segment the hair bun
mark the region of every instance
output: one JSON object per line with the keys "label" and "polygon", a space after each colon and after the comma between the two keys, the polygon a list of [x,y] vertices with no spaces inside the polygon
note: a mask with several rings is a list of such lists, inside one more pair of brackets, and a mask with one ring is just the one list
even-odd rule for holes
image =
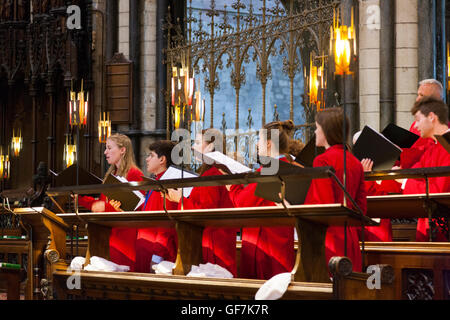
{"label": "hair bun", "polygon": [[282,122],[280,122],[280,124],[285,131],[287,132],[285,133],[291,134],[295,126],[293,121],[291,120],[286,120]]}

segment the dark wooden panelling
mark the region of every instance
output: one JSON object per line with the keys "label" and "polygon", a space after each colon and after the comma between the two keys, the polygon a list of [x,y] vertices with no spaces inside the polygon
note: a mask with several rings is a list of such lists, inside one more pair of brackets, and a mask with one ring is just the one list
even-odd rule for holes
{"label": "dark wooden panelling", "polygon": [[110,112],[110,118],[113,124],[130,124],[133,120],[132,116],[133,112],[133,93],[132,91],[133,87],[132,76],[133,72],[132,63],[125,58],[122,53],[120,53],[113,56],[113,58],[106,65],[106,79],[107,101],[106,110]]}

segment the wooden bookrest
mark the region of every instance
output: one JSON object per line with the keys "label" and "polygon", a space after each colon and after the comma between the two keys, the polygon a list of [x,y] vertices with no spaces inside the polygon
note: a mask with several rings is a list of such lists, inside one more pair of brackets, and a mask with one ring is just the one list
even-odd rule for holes
{"label": "wooden bookrest", "polygon": [[425,194],[397,195],[375,196],[367,196],[367,216],[373,218],[423,218],[428,217],[428,213],[427,209],[424,205],[428,200],[433,207],[434,207],[433,216],[450,216],[450,193],[435,193],[428,196]]}
{"label": "wooden bookrest", "polygon": [[43,254],[52,267],[51,270],[47,270],[46,279],[50,281],[54,268],[58,266],[63,267],[68,267],[65,261],[66,255],[66,234],[70,227],[64,221],[49,210],[42,207],[37,207],[33,208],[18,208],[14,209],[14,213],[20,216],[24,226],[29,234],[31,241],[27,272],[28,277],[25,295],[26,299],[41,299],[40,284],[41,271],[39,262]]}
{"label": "wooden bookrest", "polygon": [[202,261],[202,236],[203,228],[207,226],[214,227],[296,226],[299,237],[300,248],[297,252],[296,263],[293,272],[294,281],[321,282],[329,282],[329,274],[327,268],[325,256],[325,237],[327,227],[331,225],[350,226],[355,225],[359,226],[362,219],[366,225],[377,225],[370,219],[362,216],[340,204],[328,204],[326,205],[298,205],[289,207],[289,212],[280,207],[268,207],[213,209],[174,211],[133,212],[61,214],[57,215],[68,224],[87,224],[88,234],[88,248],[86,258],[87,265],[91,256],[98,256],[109,259],[109,238],[112,227],[130,228],[163,227],[175,227],[178,235],[178,251],[174,275],[185,275],[190,271],[191,265],[199,265]]}

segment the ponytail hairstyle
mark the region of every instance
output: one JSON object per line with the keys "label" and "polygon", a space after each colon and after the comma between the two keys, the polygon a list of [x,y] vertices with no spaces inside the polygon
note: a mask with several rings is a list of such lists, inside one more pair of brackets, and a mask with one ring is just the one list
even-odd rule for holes
{"label": "ponytail hairstyle", "polygon": [[[328,108],[316,114],[315,121],[322,127],[327,143],[331,146],[343,143],[343,120],[344,116],[343,109],[339,107],[335,107],[331,108]],[[347,139],[349,136],[349,120],[347,116],[345,116],[346,129],[346,133]],[[345,141],[345,142],[348,147],[348,141]]]}
{"label": "ponytail hairstyle", "polygon": [[[210,128],[208,129],[203,129],[200,134],[201,134],[202,138],[202,142],[206,142],[208,144],[214,143],[214,148],[210,152],[217,151],[219,150],[215,150],[215,145],[220,144],[221,144],[223,153],[226,154],[226,141],[221,131],[215,128]],[[202,175],[205,171],[209,170],[209,169],[213,166],[205,163],[203,163],[198,170],[198,174]]]}
{"label": "ponytail hairstyle", "polygon": [[107,171],[103,180],[104,182],[108,176],[112,173],[119,176],[126,177],[130,169],[133,167],[137,168],[134,155],[131,141],[128,136],[121,134],[117,133],[112,135],[107,139],[116,143],[119,148],[124,147],[126,150],[118,167],[114,164],[111,165]]}
{"label": "ponytail hairstyle", "polygon": [[293,160],[290,154],[296,155],[297,154],[296,150],[297,146],[293,142],[292,136],[293,136],[295,126],[292,120],[287,120],[285,121],[276,121],[265,124],[262,128],[267,130],[267,138],[266,136],[267,141],[272,140],[271,134],[271,130],[278,130],[279,134],[279,154],[283,154],[291,163]]}

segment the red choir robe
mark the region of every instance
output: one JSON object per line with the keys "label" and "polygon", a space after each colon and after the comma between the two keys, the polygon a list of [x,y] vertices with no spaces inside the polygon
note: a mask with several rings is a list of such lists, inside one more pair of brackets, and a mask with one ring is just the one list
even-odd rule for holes
{"label": "red choir robe", "polygon": [[[226,269],[236,277],[237,273],[236,260],[236,244],[237,228],[226,228],[206,227],[203,232],[202,241],[202,249],[203,263],[209,262],[213,264],[217,264]],[[189,198],[183,198],[183,205],[185,210],[194,209],[232,208],[233,205],[230,199],[229,194],[225,186],[208,186],[206,187],[194,187],[191,192]],[[223,174],[215,167],[211,167],[200,176],[214,176]],[[178,205],[179,210],[181,207],[181,200]]]}
{"label": "red choir robe", "polygon": [[[450,166],[450,154],[444,149],[440,143],[436,142],[428,148],[417,163],[411,168],[424,168],[429,167]],[[429,193],[437,193],[450,192],[450,177],[436,177],[434,178],[429,178]],[[426,193],[426,185],[424,179],[408,179],[405,185],[404,194],[421,194]],[[418,221],[416,235],[416,241],[429,241],[429,227],[428,218],[419,218]],[[448,241],[447,237],[440,228],[436,236],[436,241]]]}
{"label": "red choir robe", "polygon": [[[392,242],[392,225],[390,219],[381,219],[379,226],[371,226],[365,227],[365,236],[364,241],[388,242]],[[386,195],[390,193],[402,193],[399,182],[398,184],[395,180],[384,180],[379,184],[374,181],[365,181],[366,192],[367,196]]]}
{"label": "red choir robe", "polygon": [[[418,162],[426,150],[434,144],[434,140],[430,138],[424,138],[420,137],[410,148],[404,148],[400,156],[400,165],[402,169],[406,169],[410,168]],[[409,130],[410,131],[420,136],[420,132],[414,128],[415,122],[413,122]]]}
{"label": "red choir robe", "polygon": [[[346,156],[346,187],[350,195],[356,202],[363,212],[366,215],[367,203],[363,168],[359,160],[347,151]],[[343,193],[341,188],[329,177],[324,179],[313,179],[304,204],[318,204],[343,203]],[[316,157],[313,163],[313,167],[331,166],[335,169],[336,175],[342,183],[343,177],[343,146],[339,144],[331,146],[322,154]],[[329,259],[334,256],[344,256],[344,227],[338,226],[332,226],[327,229],[325,244],[325,249],[326,263],[328,264]],[[362,272],[362,267],[361,254],[358,233],[359,227],[347,227],[347,256],[352,262],[354,271]],[[347,201],[348,207],[353,208],[352,202]]]}
{"label": "red choir robe", "polygon": [[[153,228],[141,228],[137,230],[136,249],[136,272],[150,272],[150,265],[153,254],[160,256],[165,261],[175,262],[177,253],[177,234],[175,228],[151,227]],[[161,195],[161,192],[149,190],[146,195],[146,201],[141,211],[159,211],[164,210],[164,199]],[[166,198],[166,210],[177,210],[178,203],[169,201]],[[159,180],[164,173],[157,174],[156,179]]]}
{"label": "red choir robe", "polygon": [[[294,240],[294,227],[254,227],[252,228],[242,228],[242,240],[240,266],[240,277],[245,278],[268,279],[280,273],[291,272],[294,266],[295,261]],[[231,185],[230,196],[235,207],[248,207],[275,206],[275,203],[256,196],[254,195],[257,184],[253,182],[245,187],[242,185]],[[287,158],[283,157],[279,160],[287,162]]]}
{"label": "red choir robe", "polygon": [[[137,233],[137,228],[112,228],[109,242],[110,246],[110,260],[115,263],[129,266],[132,273],[135,269],[135,264],[136,254],[135,245]],[[126,178],[129,181],[142,181],[142,172],[136,167],[132,167],[128,172]],[[79,204],[88,209],[91,210],[93,202],[98,201],[92,197],[85,196],[78,198],[80,199]],[[105,195],[101,194],[100,199],[101,201],[105,201],[105,212],[117,212],[109,203],[109,200]]]}

